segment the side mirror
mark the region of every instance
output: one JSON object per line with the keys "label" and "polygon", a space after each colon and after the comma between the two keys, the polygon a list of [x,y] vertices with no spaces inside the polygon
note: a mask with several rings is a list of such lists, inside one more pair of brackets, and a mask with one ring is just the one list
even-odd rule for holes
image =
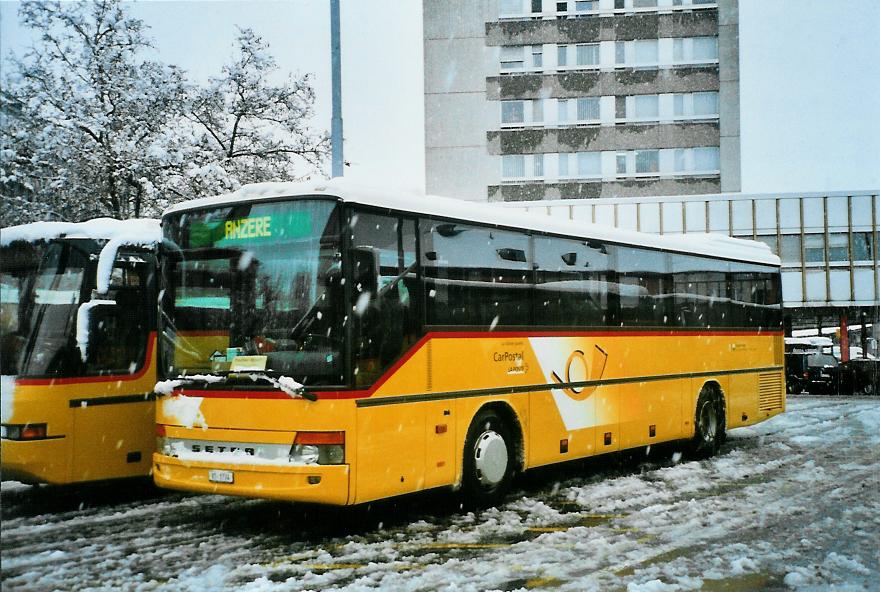
{"label": "side mirror", "polygon": [[375,295],[378,289],[379,271],[379,259],[378,250],[368,247],[354,247],[350,252],[353,269],[353,277],[356,288],[359,284],[361,292],[368,292]]}
{"label": "side mirror", "polygon": [[77,324],[76,339],[82,361],[87,362],[89,358],[89,353],[90,349],[95,349],[89,344],[100,332],[102,317],[107,316],[101,313],[101,307],[108,311],[107,307],[115,307],[117,303],[113,300],[98,299],[87,302],[80,305],[77,312]]}

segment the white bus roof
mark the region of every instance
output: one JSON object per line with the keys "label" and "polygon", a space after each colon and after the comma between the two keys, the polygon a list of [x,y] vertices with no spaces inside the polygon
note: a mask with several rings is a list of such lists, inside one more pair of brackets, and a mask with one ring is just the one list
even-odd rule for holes
{"label": "white bus roof", "polygon": [[167,209],[164,215],[190,210],[222,206],[238,202],[257,201],[275,198],[315,195],[333,196],[344,202],[415,213],[420,215],[456,218],[466,222],[476,222],[539,231],[588,239],[650,247],[660,249],[779,266],[781,261],[764,243],[732,238],[722,235],[704,233],[673,236],[660,236],[579,221],[569,221],[517,211],[490,204],[424,194],[367,187],[339,179],[296,183],[265,183],[246,185],[233,193],[181,202]]}
{"label": "white bus roof", "polygon": [[98,240],[120,238],[133,243],[155,243],[161,241],[161,231],[159,219],[142,219],[120,220],[109,218],[96,218],[91,220],[79,223],[61,222],[41,222],[12,226],[0,229],[0,246],[6,246],[16,241],[36,242],[42,240],[50,240],[58,238],[88,238]]}

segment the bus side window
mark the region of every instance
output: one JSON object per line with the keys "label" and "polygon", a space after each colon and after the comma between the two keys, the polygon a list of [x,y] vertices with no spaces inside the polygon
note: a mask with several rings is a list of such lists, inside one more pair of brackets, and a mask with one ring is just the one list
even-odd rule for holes
{"label": "bus side window", "polygon": [[152,313],[150,307],[156,300],[147,286],[153,284],[151,266],[143,262],[117,262],[111,274],[110,296],[116,302],[115,306],[97,307],[92,309],[92,315],[97,317],[90,323],[92,330],[89,340],[89,354],[87,362],[87,373],[92,374],[106,373],[117,374],[133,373],[143,366],[148,334],[152,327]]}
{"label": "bus side window", "polygon": [[349,221],[352,270],[353,351],[356,386],[369,386],[418,339],[420,325],[417,307],[420,299],[415,252],[415,221],[389,216],[355,212]]}

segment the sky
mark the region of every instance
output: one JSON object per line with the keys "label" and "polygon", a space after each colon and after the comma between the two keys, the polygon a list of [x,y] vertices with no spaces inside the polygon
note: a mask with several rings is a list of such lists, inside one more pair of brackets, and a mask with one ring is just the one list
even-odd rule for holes
{"label": "sky", "polygon": [[[880,25],[880,0],[740,0],[740,38],[742,191],[754,193],[877,189],[880,185],[880,47],[876,40]],[[424,188],[424,127],[422,10],[420,0],[341,0],[344,143],[345,177],[366,183],[420,190]],[[217,73],[230,56],[237,27],[250,27],[265,38],[284,72],[312,73],[317,97],[315,127],[329,132],[331,111],[328,0],[261,1],[153,0],[128,3],[132,13],[149,25],[159,59],[186,68],[198,80]],[[30,34],[17,26],[17,2],[4,0],[0,2],[0,52],[26,47]]]}

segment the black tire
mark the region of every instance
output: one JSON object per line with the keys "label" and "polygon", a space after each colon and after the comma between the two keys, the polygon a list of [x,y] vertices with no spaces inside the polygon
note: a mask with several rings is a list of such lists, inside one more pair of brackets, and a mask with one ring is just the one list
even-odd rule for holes
{"label": "black tire", "polygon": [[698,398],[695,413],[695,433],[691,445],[691,453],[696,458],[707,458],[717,453],[726,436],[726,417],[723,397],[717,388],[707,385],[702,388]]}
{"label": "black tire", "polygon": [[488,409],[479,412],[470,425],[465,442],[461,493],[464,504],[469,507],[485,507],[497,504],[508,490],[516,467],[516,451],[513,434],[507,423],[494,410]]}

